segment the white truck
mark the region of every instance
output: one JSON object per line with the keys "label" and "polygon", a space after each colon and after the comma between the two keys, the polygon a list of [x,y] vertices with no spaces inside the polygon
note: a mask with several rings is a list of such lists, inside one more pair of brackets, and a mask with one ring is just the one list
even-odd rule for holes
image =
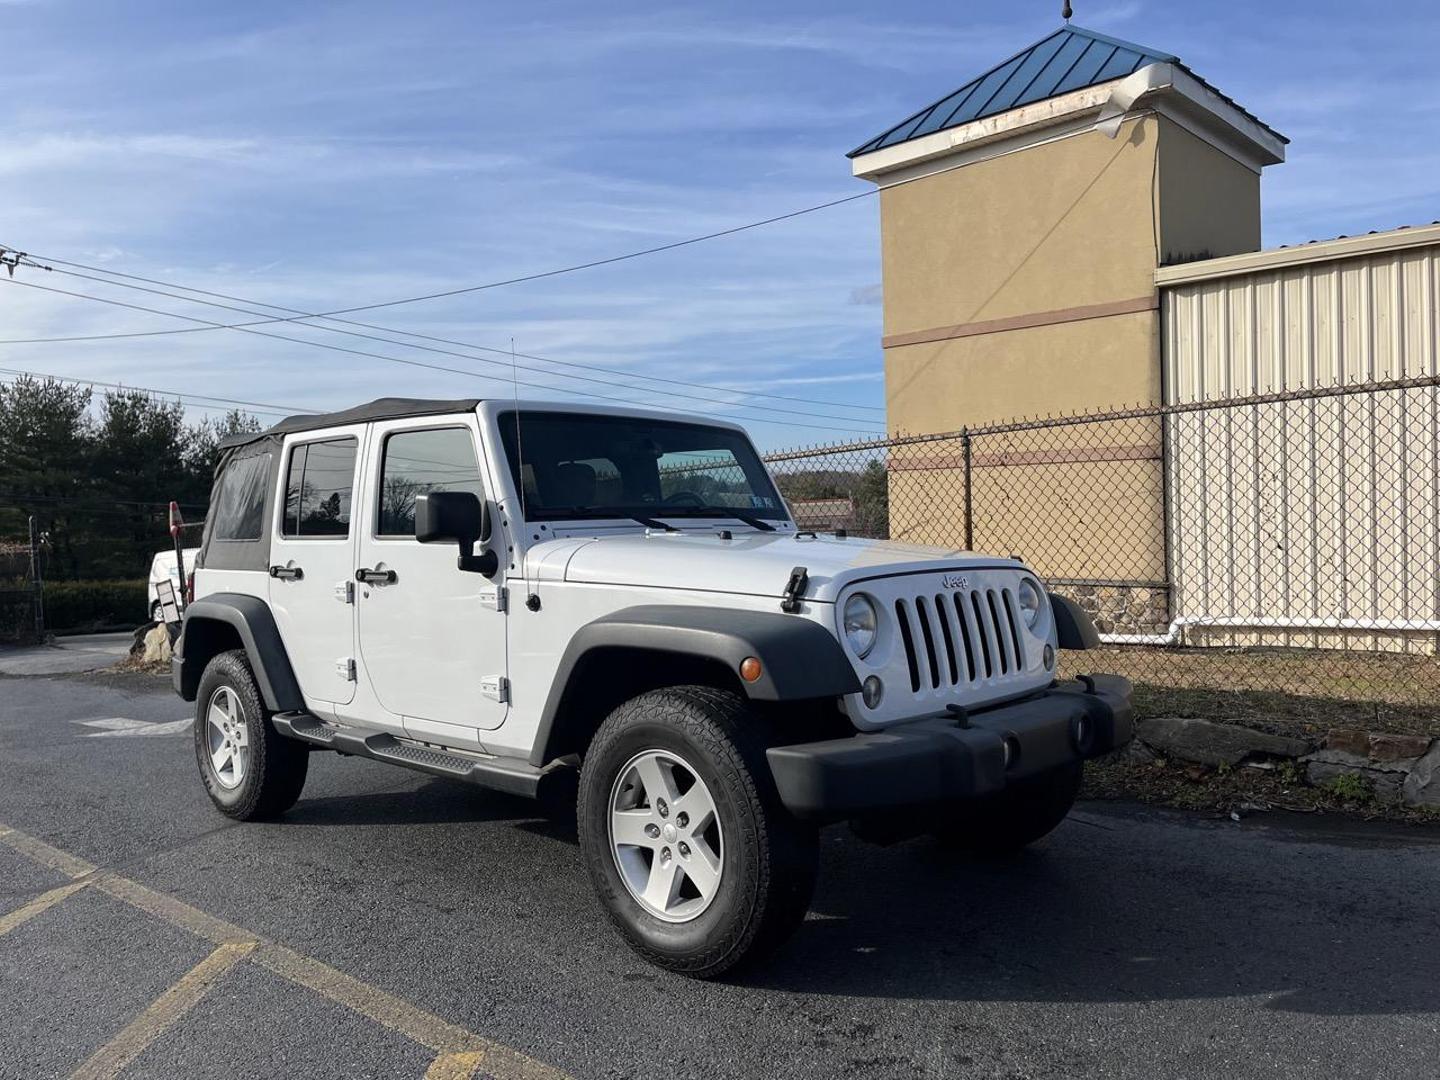
{"label": "white truck", "polygon": [[336,751],[525,796],[574,802],[580,846],[601,903],[627,941],[652,962],[699,978],[765,954],[801,923],[816,879],[819,826],[842,821],[878,841],[930,833],[962,847],[1002,852],[1036,840],[1060,823],[1077,797],[1083,760],[1121,746],[1133,733],[1129,683],[1114,675],[1057,681],[1057,650],[1093,647],[1096,635],[1085,615],[1015,559],[811,533],[799,529],[743,429],[713,420],[613,408],[505,401],[381,399],[340,413],[290,417],[265,432],[234,437],[222,453],[173,672],[175,691],[196,704],[195,749],[202,780],[219,811],[240,820],[279,816],[299,799],[312,750]]}
{"label": "white truck", "polygon": [[[152,559],[147,585],[148,610],[149,620],[154,623],[160,622],[162,617],[161,602],[157,586],[161,583],[169,581],[177,598],[181,596],[184,588],[176,555],[173,548],[157,552]],[[182,550],[186,574],[193,570],[200,548],[187,548]]]}

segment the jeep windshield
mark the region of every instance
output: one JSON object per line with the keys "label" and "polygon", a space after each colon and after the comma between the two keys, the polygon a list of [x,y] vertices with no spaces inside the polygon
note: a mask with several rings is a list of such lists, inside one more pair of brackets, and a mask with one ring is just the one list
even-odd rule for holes
{"label": "jeep windshield", "polygon": [[526,517],[532,520],[731,517],[763,529],[766,521],[789,520],[785,507],[748,439],[737,430],[694,423],[629,416],[520,410],[499,415],[499,426],[514,484],[523,489]]}

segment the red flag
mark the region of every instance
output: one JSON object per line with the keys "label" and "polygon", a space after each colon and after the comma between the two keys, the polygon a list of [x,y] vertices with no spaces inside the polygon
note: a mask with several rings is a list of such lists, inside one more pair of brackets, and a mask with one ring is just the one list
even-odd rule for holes
{"label": "red flag", "polygon": [[178,537],[184,523],[177,501],[171,501],[169,504],[169,530],[172,538]]}

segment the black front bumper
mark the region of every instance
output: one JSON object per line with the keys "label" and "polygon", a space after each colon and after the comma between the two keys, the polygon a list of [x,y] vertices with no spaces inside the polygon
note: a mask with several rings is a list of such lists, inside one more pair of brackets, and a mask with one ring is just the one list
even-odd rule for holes
{"label": "black front bumper", "polygon": [[810,820],[838,820],[871,812],[981,797],[1001,790],[1009,783],[1112,751],[1134,736],[1130,680],[1114,675],[1094,675],[1080,681],[1059,683],[1038,695],[957,718],[943,717],[905,723],[882,731],[845,738],[771,748],[766,752],[780,797],[792,814]]}

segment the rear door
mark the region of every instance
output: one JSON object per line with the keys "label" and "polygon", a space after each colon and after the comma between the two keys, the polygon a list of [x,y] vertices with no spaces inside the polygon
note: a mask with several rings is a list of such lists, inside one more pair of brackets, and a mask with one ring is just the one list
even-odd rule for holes
{"label": "rear door", "polygon": [[365,673],[382,707],[401,718],[411,737],[463,746],[479,744],[479,731],[500,726],[508,708],[483,681],[506,675],[506,617],[497,601],[497,586],[503,585],[503,566],[494,579],[457,568],[458,546],[449,543],[421,544],[414,539],[416,496],[434,491],[468,491],[485,500],[476,416],[466,414],[447,418],[399,420],[372,424],[368,458],[367,508],[358,546],[358,569],[393,573],[393,581],[357,584],[358,634]]}
{"label": "rear door", "polygon": [[341,705],[351,702],[356,684],[353,589],[355,531],[351,510],[365,436],[364,424],[291,437],[286,443],[279,481],[283,492],[272,529],[269,591],[270,603],[303,694],[308,698]]}

